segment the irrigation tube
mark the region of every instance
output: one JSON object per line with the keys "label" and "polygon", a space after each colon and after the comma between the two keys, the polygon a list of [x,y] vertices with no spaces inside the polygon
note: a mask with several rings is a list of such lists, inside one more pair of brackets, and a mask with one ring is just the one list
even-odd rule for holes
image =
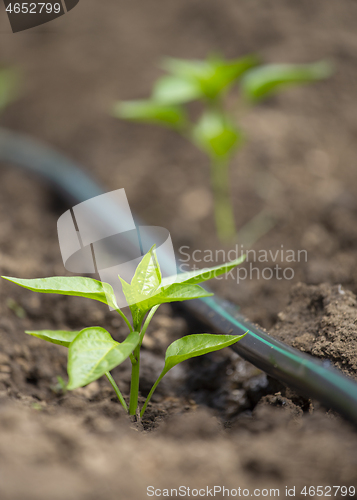
{"label": "irrigation tube", "polygon": [[[303,353],[271,337],[257,326],[251,323],[238,312],[237,307],[216,296],[181,303],[183,307],[192,313],[209,327],[211,331],[240,335],[248,330],[248,333],[242,340],[231,347],[235,352],[268,374],[293,388],[299,393],[316,399],[328,408],[333,408],[357,426],[357,384],[333,367],[329,361],[321,361]],[[66,157],[25,135],[0,128],[0,162],[11,163],[36,174],[52,185],[70,204],[76,204],[106,192],[80,168]],[[104,204],[101,215],[105,224],[110,223],[112,210]]]}

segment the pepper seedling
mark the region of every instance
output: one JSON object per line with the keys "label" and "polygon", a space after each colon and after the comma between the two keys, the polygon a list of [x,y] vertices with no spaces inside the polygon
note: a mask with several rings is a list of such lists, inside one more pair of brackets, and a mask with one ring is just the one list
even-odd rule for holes
{"label": "pepper seedling", "polygon": [[[231,105],[232,100],[226,101],[227,92],[239,81],[239,96],[242,103],[236,107],[241,111],[288,87],[324,79],[331,75],[332,71],[331,65],[323,61],[305,65],[281,64],[261,64],[259,59],[252,54],[239,59],[225,60],[218,56],[212,56],[204,60],[189,60],[170,58],[164,60],[162,66],[167,74],[159,78],[154,85],[150,99],[130,101],[119,101],[114,105],[113,114],[118,118],[135,121],[151,123],[171,128],[185,137],[209,157],[211,166],[210,173],[214,199],[215,222],[218,236],[223,241],[232,240],[236,234],[233,206],[230,200],[229,177],[229,167],[233,154],[244,144],[244,135],[241,127],[236,124],[236,117]],[[199,101],[201,105],[201,113],[197,121],[191,121],[186,105],[192,101]]]}
{"label": "pepper seedling", "polygon": [[[86,277],[54,277],[39,279],[21,279],[3,276],[3,278],[30,290],[42,293],[50,293],[89,298],[106,304],[120,314],[128,328],[128,335],[122,343],[115,341],[107,330],[101,327],[89,327],[79,331],[47,330],[25,332],[30,335],[68,348],[68,363],[67,368],[69,380],[66,389],[72,390],[85,386],[105,375],[111,384],[121,404],[130,415],[138,415],[138,406],[140,363],[140,351],[145,333],[153,316],[161,304],[207,297],[212,295],[198,284],[226,273],[243,262],[246,256],[225,264],[206,269],[197,270],[177,275],[176,280],[173,284],[171,278],[162,278],[160,267],[157,258],[154,245],[140,262],[130,283],[119,277],[132,317],[132,324],[123,312],[118,307],[112,286],[107,283]],[[170,369],[185,360],[224,348],[238,342],[243,336],[208,334],[203,333],[185,336],[173,342],[166,351],[164,368],[151,390],[140,413],[141,418],[154,391],[161,380]],[[132,367],[129,408],[110,372],[129,357],[131,361]]]}

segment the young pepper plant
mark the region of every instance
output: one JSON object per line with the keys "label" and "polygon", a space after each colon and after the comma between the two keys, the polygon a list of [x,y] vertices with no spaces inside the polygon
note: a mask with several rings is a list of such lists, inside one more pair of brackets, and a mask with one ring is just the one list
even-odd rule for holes
{"label": "young pepper plant", "polygon": [[[173,284],[171,279],[162,277],[154,246],[141,260],[130,283],[119,277],[132,317],[132,324],[119,308],[111,285],[86,277],[55,277],[39,279],[21,279],[3,276],[3,278],[30,290],[38,292],[84,297],[104,303],[116,310],[124,320],[128,328],[128,335],[122,343],[115,341],[107,330],[100,327],[89,327],[79,331],[47,330],[25,332],[30,335],[68,348],[68,390],[73,390],[86,385],[105,375],[111,384],[121,404],[130,415],[138,415],[138,406],[140,363],[140,351],[145,333],[153,316],[161,304],[205,297],[212,295],[198,284],[226,273],[243,262],[245,256],[225,264],[210,268],[179,274]],[[243,336],[207,334],[193,334],[174,341],[166,350],[164,369],[150,391],[141,412],[142,417],[154,391],[163,377],[172,367],[185,360],[227,347],[240,340]],[[129,408],[110,372],[128,358],[132,361],[132,369]]]}
{"label": "young pepper plant", "polygon": [[[256,56],[250,55],[236,60],[225,60],[217,56],[209,57],[205,60],[187,60],[170,58],[164,60],[162,66],[167,74],[159,78],[153,86],[151,98],[144,100],[120,101],[115,104],[113,110],[114,116],[123,119],[156,124],[171,128],[181,134],[207,155],[210,160],[210,175],[214,198],[215,221],[218,235],[223,242],[235,238],[236,230],[233,209],[230,199],[229,178],[229,166],[234,153],[244,144],[244,135],[242,129],[236,122],[236,117],[225,97],[234,84],[240,82],[239,95],[242,105],[237,108],[243,110],[284,89],[294,85],[317,81],[328,77],[331,73],[331,66],[325,62],[301,65],[285,64],[274,64],[262,65]],[[201,101],[201,113],[197,121],[191,121],[186,105],[192,101]]]}

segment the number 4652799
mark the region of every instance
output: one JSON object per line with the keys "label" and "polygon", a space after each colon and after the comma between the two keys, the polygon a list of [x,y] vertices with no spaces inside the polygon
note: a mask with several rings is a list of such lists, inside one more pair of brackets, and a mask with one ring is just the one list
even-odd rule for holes
{"label": "number 4652799", "polygon": [[300,495],[315,497],[323,496],[326,497],[335,497],[337,496],[341,497],[350,496],[355,496],[355,486],[346,487],[348,486],[316,486],[318,487],[311,486],[309,487],[305,486],[300,493]]}
{"label": "number 4652799", "polygon": [[49,14],[53,13],[57,14],[61,12],[61,3],[50,4],[52,3],[15,3],[14,5],[10,4],[7,6],[6,11],[9,13],[13,13],[17,14],[19,13],[28,14],[26,13],[32,14],[36,14],[45,13]]}

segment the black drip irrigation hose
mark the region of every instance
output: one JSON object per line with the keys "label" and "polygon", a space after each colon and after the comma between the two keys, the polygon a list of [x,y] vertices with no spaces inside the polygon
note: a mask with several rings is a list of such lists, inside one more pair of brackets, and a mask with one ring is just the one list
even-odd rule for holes
{"label": "black drip irrigation hose", "polygon": [[[226,334],[241,335],[248,332],[242,340],[230,347],[239,355],[273,377],[295,389],[300,394],[317,399],[326,407],[334,409],[357,426],[357,384],[332,366],[328,360],[322,361],[301,352],[271,337],[260,328],[250,322],[239,313],[237,307],[217,296],[183,302],[182,306],[207,325],[211,330]],[[47,181],[70,203],[76,204],[106,192],[80,168],[64,156],[26,136],[18,133],[0,129],[0,162],[11,163],[36,174]],[[110,222],[113,207],[103,205],[101,215],[104,224]]]}

